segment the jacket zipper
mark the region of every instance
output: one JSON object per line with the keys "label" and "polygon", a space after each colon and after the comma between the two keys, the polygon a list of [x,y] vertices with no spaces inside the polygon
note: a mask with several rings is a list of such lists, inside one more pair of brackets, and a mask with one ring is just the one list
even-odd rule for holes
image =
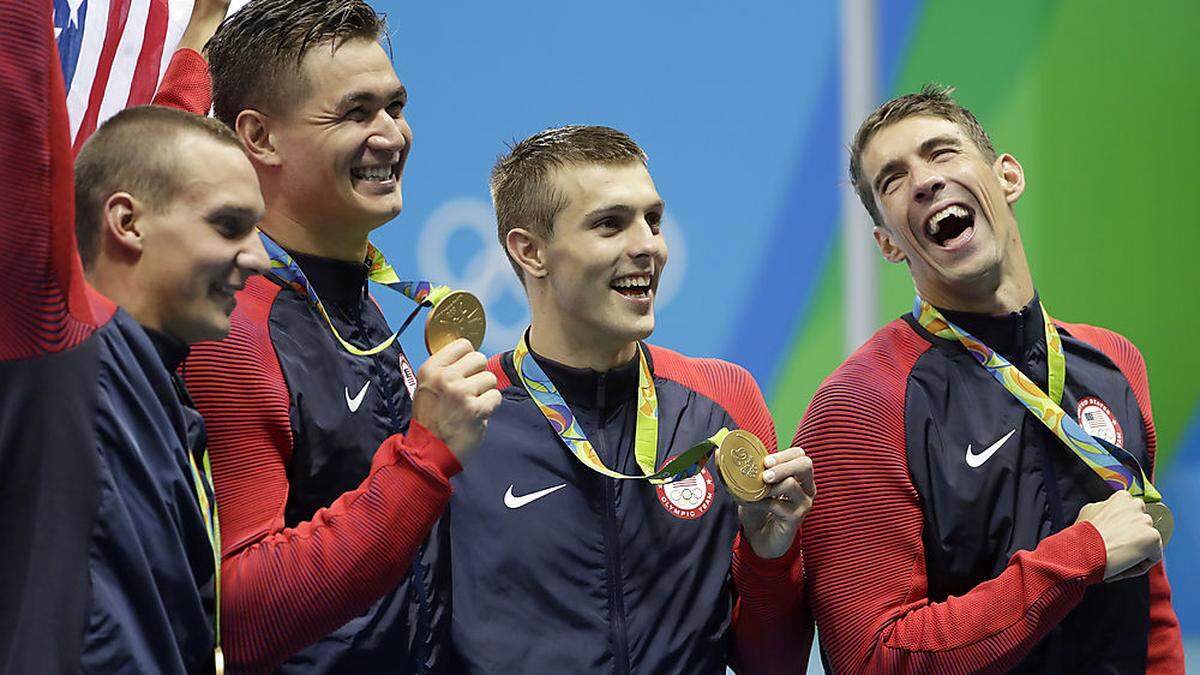
{"label": "jacket zipper", "polygon": [[[603,476],[604,486],[604,531],[607,562],[606,570],[608,578],[609,599],[614,657],[614,674],[627,675],[630,671],[626,618],[621,581],[622,577],[619,532],[615,509],[615,500],[616,480]],[[603,445],[605,441],[605,424],[606,374],[600,374],[598,381],[597,404],[598,419],[596,440]]]}

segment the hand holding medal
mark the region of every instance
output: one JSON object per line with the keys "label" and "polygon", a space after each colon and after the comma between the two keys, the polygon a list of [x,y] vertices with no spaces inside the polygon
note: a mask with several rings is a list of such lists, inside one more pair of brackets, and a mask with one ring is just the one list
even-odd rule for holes
{"label": "hand holding medal", "polygon": [[722,441],[716,455],[718,469],[726,486],[738,502],[738,512],[744,533],[756,554],[763,558],[776,558],[785,554],[791,546],[801,522],[811,508],[816,492],[811,460],[801,448],[792,448],[773,454],[769,454],[760,439],[742,429],[730,432]]}

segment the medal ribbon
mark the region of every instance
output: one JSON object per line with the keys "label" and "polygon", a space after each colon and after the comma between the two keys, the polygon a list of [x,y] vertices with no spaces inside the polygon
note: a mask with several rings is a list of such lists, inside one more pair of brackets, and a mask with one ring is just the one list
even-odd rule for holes
{"label": "medal ribbon", "polygon": [[1111,443],[1091,436],[1060,406],[1065,378],[1065,357],[1060,336],[1045,308],[1041,305],[1048,356],[1048,380],[1050,392],[1049,396],[1023,373],[991,348],[945,318],[940,311],[917,295],[912,313],[922,327],[931,333],[944,339],[957,341],[1000,383],[1091,469],[1115,490],[1128,490],[1132,495],[1150,503],[1163,501],[1161,495],[1146,476],[1138,461],[1127,451]]}
{"label": "medal ribbon", "polygon": [[398,330],[381,343],[367,349],[360,349],[340,336],[312,285],[289,254],[266,234],[260,231],[260,237],[270,259],[270,274],[306,297],[324,319],[333,335],[346,352],[359,356],[370,356],[387,349],[412,321],[422,307],[434,307],[452,291],[448,286],[434,286],[428,281],[401,281],[394,269],[379,250],[368,242],[366,263],[368,267],[368,279],[391,288],[414,301],[417,306]]}
{"label": "medal ribbon", "polygon": [[639,371],[637,414],[635,433],[635,458],[644,475],[628,475],[609,469],[602,461],[558,390],[535,359],[531,358],[526,336],[522,335],[513,353],[514,367],[524,387],[565,446],[580,462],[600,474],[617,479],[642,479],[654,484],[663,484],[687,478],[699,473],[713,452],[728,433],[725,427],[712,436],[682,453],[655,471],[658,436],[658,407],[656,391],[643,347],[638,343]]}
{"label": "medal ribbon", "polygon": [[219,673],[223,668],[223,657],[220,646],[221,546],[221,539],[216,501],[210,502],[208,495],[210,490],[215,495],[212,479],[212,471],[208,453],[205,449],[202,460],[203,474],[191,451],[187,452],[194,485],[198,499],[201,514],[213,553],[215,609],[214,614],[214,651]]}

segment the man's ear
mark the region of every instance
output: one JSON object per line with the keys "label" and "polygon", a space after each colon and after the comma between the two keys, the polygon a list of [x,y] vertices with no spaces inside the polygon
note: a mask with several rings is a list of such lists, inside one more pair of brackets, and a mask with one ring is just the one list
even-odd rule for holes
{"label": "man's ear", "polygon": [[545,246],[540,237],[523,228],[514,228],[508,232],[505,238],[505,243],[508,254],[521,268],[526,278],[544,278],[548,273],[544,260]]}
{"label": "man's ear", "polygon": [[241,142],[246,153],[254,163],[267,166],[277,166],[282,163],[274,144],[274,139],[271,132],[271,117],[257,110],[248,109],[240,112],[235,122],[235,132]]}
{"label": "man's ear", "polygon": [[994,169],[1005,193],[1007,203],[1011,206],[1021,197],[1025,188],[1025,180],[1023,168],[1012,154],[1005,153],[997,158],[994,164]]}
{"label": "man's ear", "polygon": [[115,192],[105,201],[102,216],[101,250],[107,250],[110,255],[124,259],[136,261],[142,254],[144,246],[144,233],[146,208],[138,199],[126,192]]}
{"label": "man's ear", "polygon": [[889,230],[876,225],[873,229],[873,235],[878,246],[884,258],[891,263],[898,263],[906,261],[906,255],[900,247],[896,245]]}

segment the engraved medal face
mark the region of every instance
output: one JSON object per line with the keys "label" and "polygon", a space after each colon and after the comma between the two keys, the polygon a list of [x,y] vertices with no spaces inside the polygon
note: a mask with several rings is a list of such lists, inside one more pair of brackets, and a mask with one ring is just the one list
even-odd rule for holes
{"label": "engraved medal face", "polygon": [[768,453],[761,440],[745,430],[733,430],[725,437],[716,453],[718,469],[730,492],[739,499],[747,502],[758,501],[766,496],[768,489],[762,479],[763,461]]}
{"label": "engraved medal face", "polygon": [[1153,527],[1159,532],[1164,549],[1169,541],[1173,533],[1174,525],[1174,518],[1170,509],[1162,502],[1151,503],[1146,505],[1146,513],[1150,515],[1153,521]]}
{"label": "engraved medal face", "polygon": [[431,355],[458,338],[466,338],[471,342],[475,350],[480,350],[486,331],[486,318],[483,307],[477,297],[467,291],[454,291],[448,295],[431,310],[426,323],[425,336],[427,348]]}

